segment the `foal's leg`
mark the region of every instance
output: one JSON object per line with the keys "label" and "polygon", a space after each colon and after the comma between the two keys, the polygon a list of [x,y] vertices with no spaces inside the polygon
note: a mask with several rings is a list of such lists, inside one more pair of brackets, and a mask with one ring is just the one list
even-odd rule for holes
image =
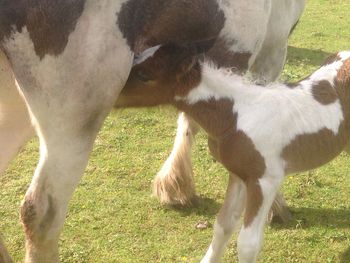
{"label": "foal's leg", "polygon": [[256,180],[252,180],[246,183],[247,189],[247,199],[243,225],[238,238],[238,255],[240,263],[255,263],[262,245],[264,228],[267,216],[282,181],[283,175],[282,174],[275,176],[265,175],[260,179]]}
{"label": "foal's leg", "polygon": [[27,108],[23,99],[20,95],[17,89],[12,71],[5,55],[0,50],[0,176],[18,151],[30,138],[34,136],[34,130],[32,126]]}
{"label": "foal's leg", "polygon": [[[282,32],[281,31],[281,35],[276,36],[272,29],[274,25],[270,25],[269,32],[261,50],[260,51],[254,64],[250,70],[251,71],[256,82],[263,85],[275,81],[279,77],[282,70],[284,66],[287,52],[287,46],[288,32],[290,31]],[[276,217],[280,220],[285,223],[291,220],[292,217],[282,193],[278,193],[274,202],[271,210],[268,216],[269,223],[274,218],[272,217]],[[286,35],[283,38],[283,33]]]}
{"label": "foal's leg", "polygon": [[246,194],[246,190],[242,180],[234,174],[230,174],[230,176],[226,194],[224,203],[217,217],[214,227],[214,234],[212,242],[205,256],[200,263],[208,263],[219,262],[219,261],[230,238],[236,226],[239,221],[242,211],[244,207],[244,202]]}
{"label": "foal's leg", "polygon": [[195,197],[195,188],[193,178],[193,172],[191,158],[191,147],[194,141],[194,138],[198,131],[198,125],[188,116],[184,113],[181,113],[178,119],[178,127],[174,145],[172,152],[155,178],[153,187],[154,191],[154,195],[158,197],[161,203],[173,205],[191,205]]}

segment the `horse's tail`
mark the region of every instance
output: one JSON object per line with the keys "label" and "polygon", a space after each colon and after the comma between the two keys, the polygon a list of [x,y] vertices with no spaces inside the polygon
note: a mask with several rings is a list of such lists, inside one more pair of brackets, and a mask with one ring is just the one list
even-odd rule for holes
{"label": "horse's tail", "polygon": [[10,256],[9,255],[7,250],[0,236],[0,263],[13,263],[13,262]]}

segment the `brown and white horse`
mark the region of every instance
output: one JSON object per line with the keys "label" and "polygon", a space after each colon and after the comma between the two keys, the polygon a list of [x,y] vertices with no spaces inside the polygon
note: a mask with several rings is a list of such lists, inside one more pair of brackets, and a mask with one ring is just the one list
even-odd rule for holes
{"label": "brown and white horse", "polygon": [[[0,85],[0,173],[5,170],[9,162],[28,139],[37,134],[40,140],[40,159],[31,184],[22,203],[21,216],[26,235],[26,263],[59,262],[58,239],[65,217],[69,200],[83,173],[96,136],[106,116],[112,108],[129,75],[134,53],[139,53],[154,45],[172,43],[183,44],[215,39],[214,46],[208,54],[224,65],[237,68],[242,71],[252,67],[257,77],[278,75],[265,73],[264,61],[270,58],[278,60],[278,73],[284,63],[286,42],[291,27],[297,20],[304,6],[304,0],[284,0],[282,5],[280,0],[195,0],[187,1],[167,0],[35,0],[2,0],[0,4]],[[276,37],[282,55],[270,56],[272,36]],[[11,261],[0,241],[0,263]],[[272,22],[271,14],[276,14],[276,22]],[[289,26],[280,22],[288,19]],[[281,8],[282,13],[273,12]],[[259,52],[263,46],[266,52]],[[282,31],[274,31],[281,26]],[[272,24],[274,29],[267,31]]]}
{"label": "brown and white horse", "polygon": [[265,220],[285,175],[315,168],[327,163],[348,147],[350,136],[350,52],[341,52],[329,58],[323,66],[307,78],[299,82],[291,84],[276,83],[265,86],[259,86],[223,67],[219,68],[210,61],[200,62],[196,55],[197,51],[195,47],[167,45],[158,47],[154,54],[133,67],[127,83],[120,96],[116,106],[151,106],[161,104],[170,104],[189,115],[193,121],[204,129],[208,136],[208,143],[211,154],[228,170],[230,176],[225,200],[215,223],[213,240],[205,256],[201,262],[206,263],[218,262],[244,210],[244,220],[238,239],[238,255],[240,263],[249,263],[256,262],[262,243]]}

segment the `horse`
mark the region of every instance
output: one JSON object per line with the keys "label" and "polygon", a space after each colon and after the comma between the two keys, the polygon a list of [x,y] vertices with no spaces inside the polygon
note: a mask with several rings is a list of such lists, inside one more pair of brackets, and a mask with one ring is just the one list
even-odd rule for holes
{"label": "horse", "polygon": [[156,47],[153,54],[134,66],[125,87],[122,91],[117,102],[118,107],[142,107],[169,104],[186,114],[207,133],[209,150],[213,157],[224,166],[229,173],[229,180],[225,200],[214,225],[214,233],[210,247],[200,263],[213,263],[219,261],[235,228],[239,224],[241,215],[244,211],[244,218],[237,242],[239,263],[256,263],[263,240],[264,227],[269,210],[286,175],[316,168],[330,161],[343,151],[349,149],[350,127],[350,51],[344,51],[333,55],[317,70],[308,77],[295,83],[275,83],[264,86],[258,85],[224,67],[219,67],[208,58],[199,58],[198,49],[192,46],[165,45]]}

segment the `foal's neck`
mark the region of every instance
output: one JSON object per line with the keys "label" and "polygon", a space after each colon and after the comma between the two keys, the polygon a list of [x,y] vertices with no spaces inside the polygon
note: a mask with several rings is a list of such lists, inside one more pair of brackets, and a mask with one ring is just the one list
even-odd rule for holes
{"label": "foal's neck", "polygon": [[206,65],[203,65],[202,72],[202,76],[200,84],[192,89],[185,97],[176,98],[174,105],[180,110],[183,111],[193,118],[208,134],[211,138],[219,138],[224,137],[229,133],[235,131],[236,127],[236,114],[233,108],[235,94],[245,89],[248,83],[245,79],[240,76],[231,74],[220,69],[216,69]]}

